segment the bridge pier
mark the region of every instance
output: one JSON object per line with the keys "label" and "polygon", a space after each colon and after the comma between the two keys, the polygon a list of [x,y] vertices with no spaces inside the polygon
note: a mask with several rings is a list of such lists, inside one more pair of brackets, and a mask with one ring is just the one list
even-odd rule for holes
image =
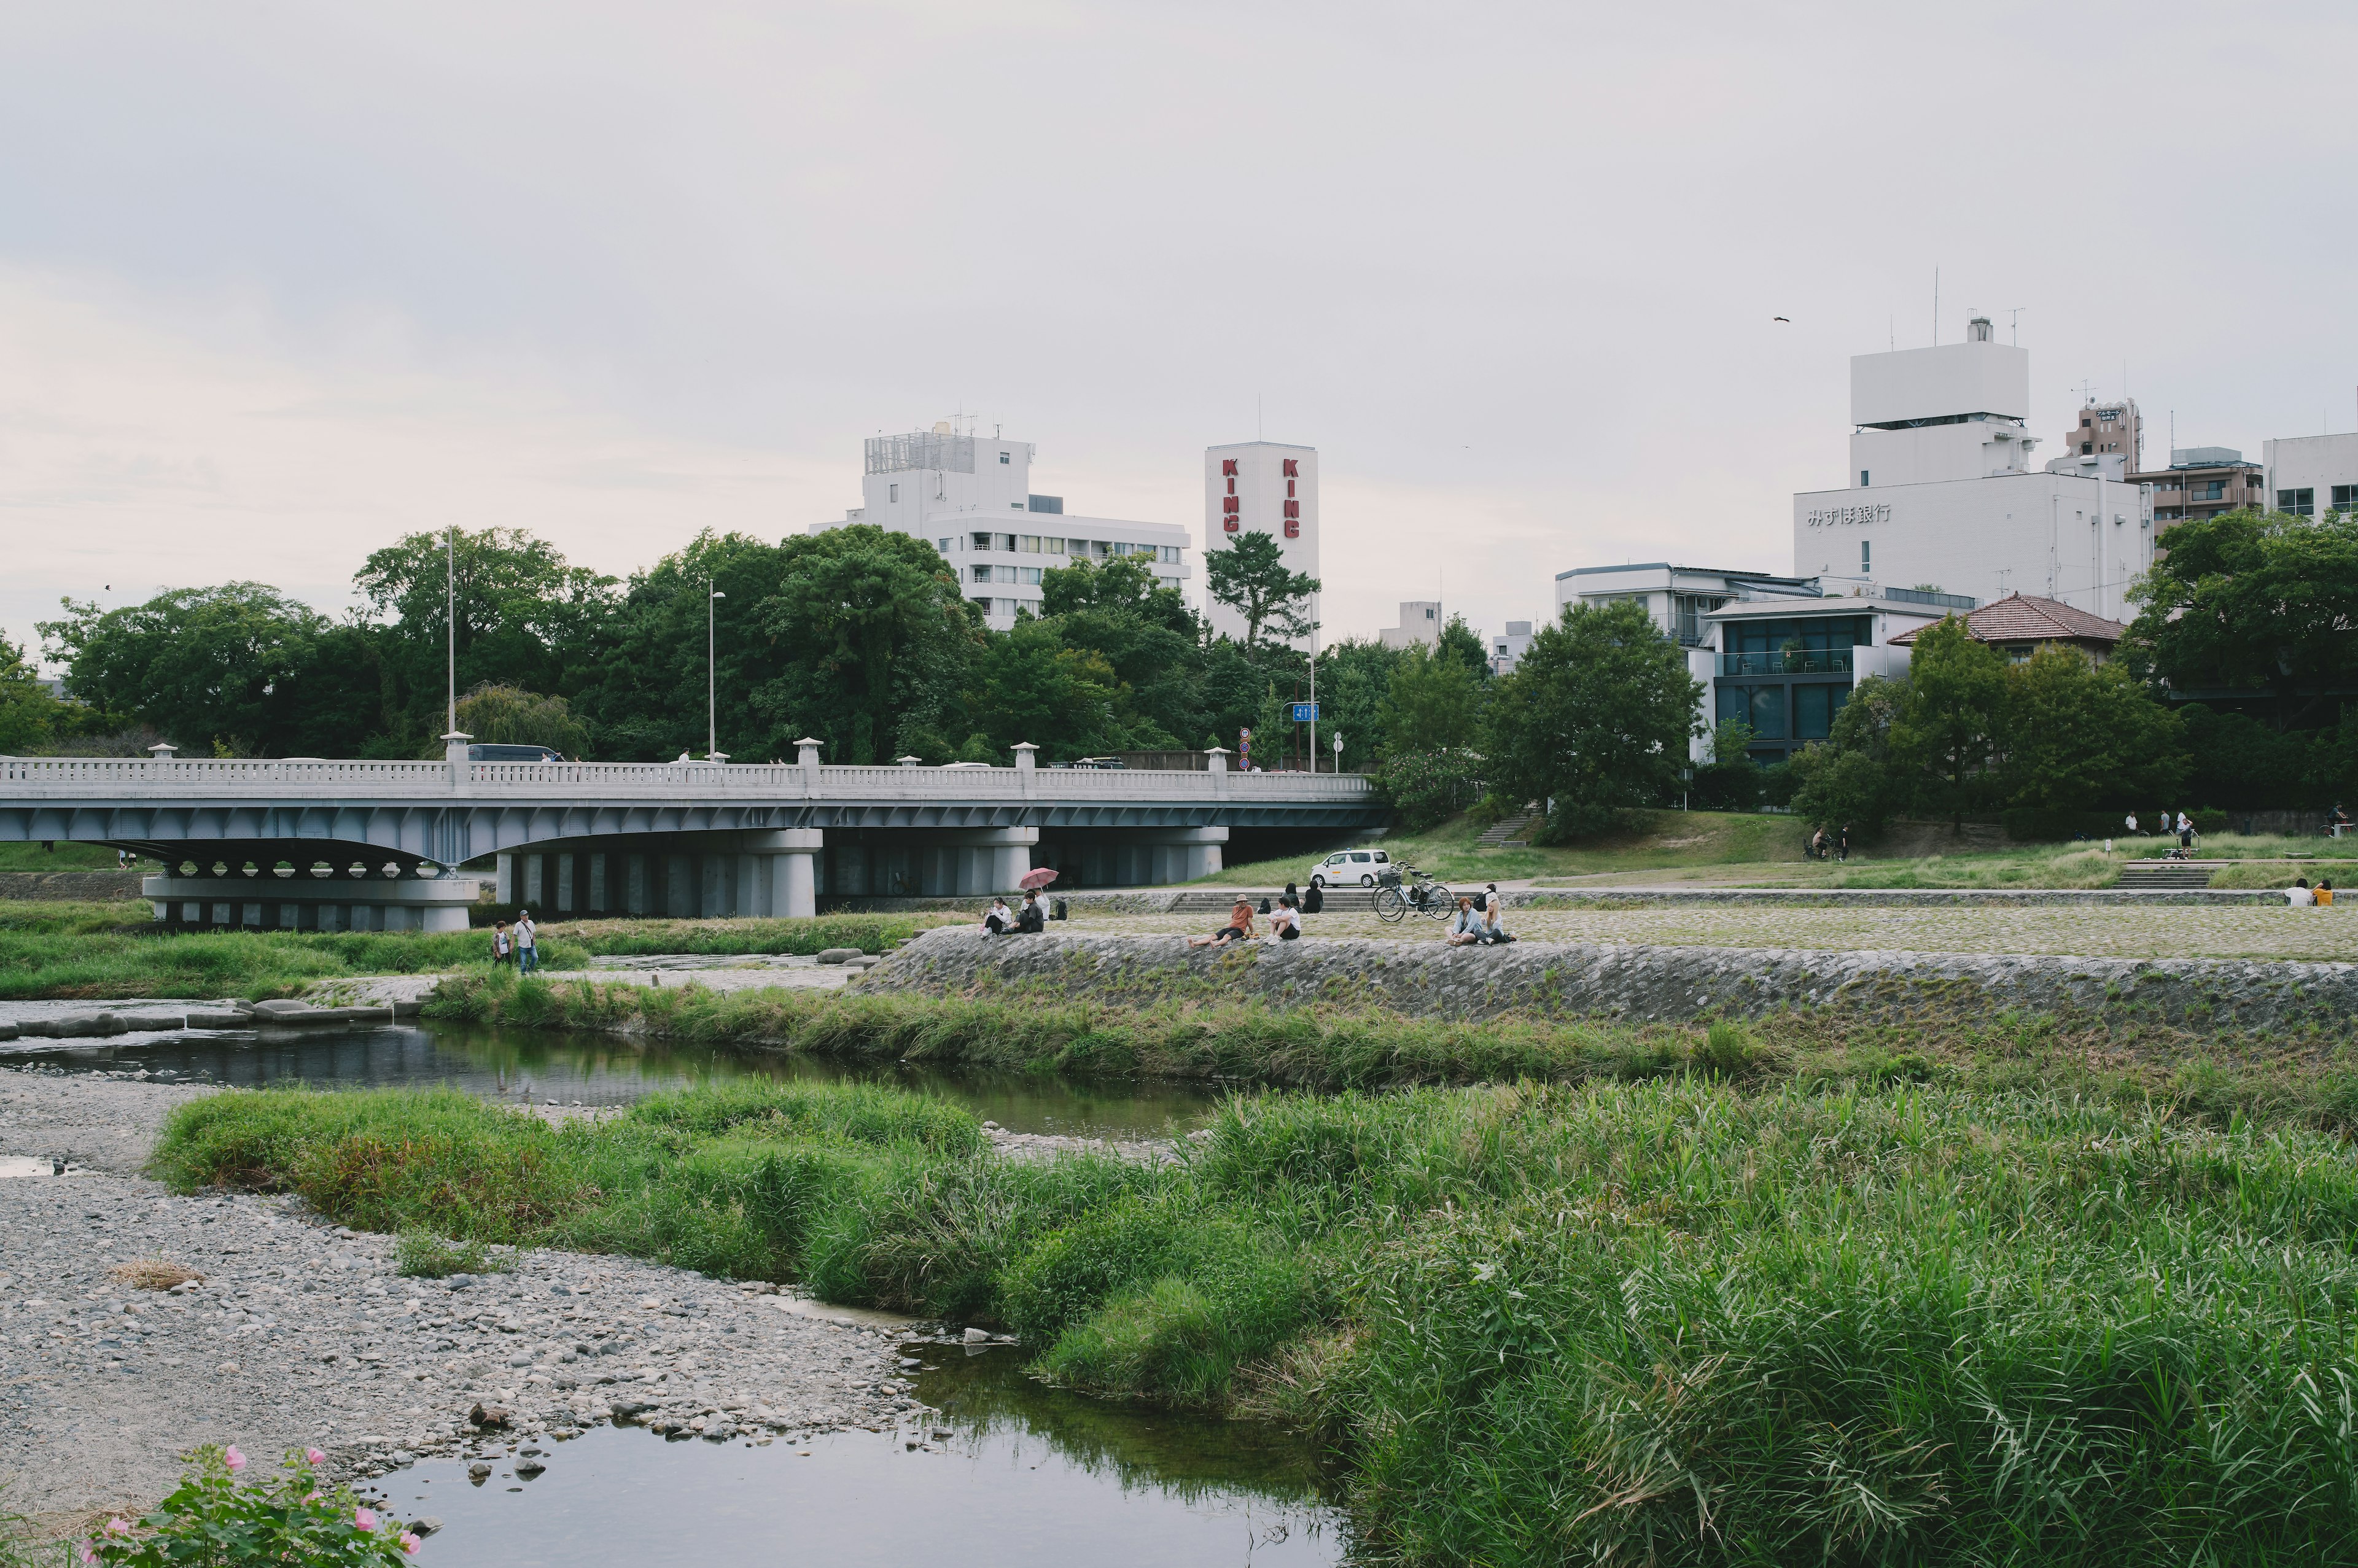
{"label": "bridge pier", "polygon": [[835,829],[828,832],[824,884],[817,890],[832,896],[938,896],[986,898],[994,893],[1011,892],[1032,867],[1040,830],[1030,827],[968,829]]}
{"label": "bridge pier", "polygon": [[1224,826],[1200,827],[1066,831],[1056,835],[1042,848],[1041,863],[1057,868],[1070,886],[1093,888],[1162,885],[1185,881],[1220,872],[1229,832]]}
{"label": "bridge pier", "polygon": [[465,931],[481,885],[476,877],[403,879],[317,877],[306,871],[295,877],[268,876],[201,878],[146,877],[141,885],[157,921],[200,926],[336,931]]}
{"label": "bridge pier", "polygon": [[501,904],[527,906],[545,918],[596,914],[683,918],[762,918],[815,914],[817,878],[813,862],[823,848],[824,834],[816,828],[634,837],[552,843],[498,855],[498,897]]}

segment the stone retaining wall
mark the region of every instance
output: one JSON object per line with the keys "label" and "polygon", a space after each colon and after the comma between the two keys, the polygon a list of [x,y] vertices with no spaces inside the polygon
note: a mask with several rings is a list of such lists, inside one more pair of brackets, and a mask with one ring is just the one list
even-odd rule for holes
{"label": "stone retaining wall", "polygon": [[100,871],[23,872],[0,873],[0,901],[55,901],[103,902],[140,898],[142,890],[142,872]]}
{"label": "stone retaining wall", "polygon": [[1783,1009],[1825,1007],[1892,1022],[2017,1012],[2069,1020],[2163,1026],[2205,1033],[2345,1033],[2358,1014],[2358,965],[2211,959],[2165,960],[1520,942],[1503,949],[1344,939],[1250,944],[1221,951],[1184,946],[1182,937],[1061,935],[998,938],[950,927],[925,934],[885,957],[859,988],[942,995],[1007,994],[1089,1001],[1252,1000],[1284,1008],[1330,1003],[1458,1020],[1510,1013],[1677,1022],[1707,1017],[1757,1018]]}

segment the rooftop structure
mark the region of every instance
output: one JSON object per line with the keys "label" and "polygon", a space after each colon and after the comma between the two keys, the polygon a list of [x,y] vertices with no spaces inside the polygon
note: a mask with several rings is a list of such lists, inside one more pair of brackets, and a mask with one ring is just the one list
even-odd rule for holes
{"label": "rooftop structure", "polygon": [[2173,449],[2168,469],[2130,473],[2130,482],[2152,486],[2154,514],[2158,529],[2176,521],[2213,516],[2225,512],[2250,508],[2266,509],[2267,479],[2262,464],[2244,461],[2240,449],[2220,447]]}
{"label": "rooftop structure", "polygon": [[[2099,663],[2109,656],[2128,629],[2124,623],[2091,613],[2057,600],[2017,592],[1972,611],[1963,618],[1968,632],[1976,641],[1996,646],[2016,663],[2027,661],[2039,647],[2058,643],[2080,648]],[[1889,639],[1894,646],[1911,648],[1920,626]]]}
{"label": "rooftop structure", "polygon": [[[1204,459],[1205,512],[1202,548],[1207,556],[1245,533],[1263,533],[1278,540],[1282,563],[1291,571],[1318,578],[1320,558],[1318,454],[1314,448],[1263,441],[1206,448]],[[1229,607],[1207,602],[1204,611],[1214,631],[1241,640],[1247,629],[1244,618]]]}
{"label": "rooftop structure", "polygon": [[2304,517],[2324,516],[2331,513],[2358,510],[2358,434],[2346,433],[2266,440],[2262,444],[2266,491],[2276,511]]}
{"label": "rooftop structure", "polygon": [[1431,647],[1436,644],[1444,623],[1441,600],[1428,601],[1401,601],[1399,607],[1397,626],[1379,630],[1378,637],[1384,647],[1399,650],[1418,643]]}

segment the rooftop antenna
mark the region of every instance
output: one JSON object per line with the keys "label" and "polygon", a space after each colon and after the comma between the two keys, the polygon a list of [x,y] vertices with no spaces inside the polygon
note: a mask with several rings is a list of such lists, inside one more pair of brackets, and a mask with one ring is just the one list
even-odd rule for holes
{"label": "rooftop antenna", "polygon": [[2018,328],[2019,317],[2025,308],[2010,308],[2012,345],[2018,348]]}

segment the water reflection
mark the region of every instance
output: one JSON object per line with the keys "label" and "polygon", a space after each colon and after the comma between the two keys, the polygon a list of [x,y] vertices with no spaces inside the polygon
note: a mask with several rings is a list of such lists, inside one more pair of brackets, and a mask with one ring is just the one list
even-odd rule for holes
{"label": "water reflection", "polygon": [[1197,1125],[1217,1101],[1217,1091],[1206,1086],[1157,1080],[1077,1081],[1021,1074],[896,1064],[850,1065],[798,1056],[655,1043],[642,1048],[613,1036],[560,1032],[511,1032],[432,1022],[343,1031],[189,1033],[67,1043],[67,1048],[0,1053],[0,1061],[17,1065],[36,1062],[79,1070],[135,1070],[249,1087],[301,1083],[322,1087],[428,1087],[445,1083],[491,1100],[623,1105],[659,1090],[746,1076],[787,1080],[871,1081],[943,1095],[1015,1131],[1118,1138],[1162,1137]]}
{"label": "water reflection", "polygon": [[943,1417],[892,1433],[857,1432],[763,1446],[665,1441],[638,1429],[599,1428],[550,1448],[547,1471],[527,1484],[509,1475],[471,1487],[460,1461],[429,1461],[384,1478],[388,1505],[406,1517],[430,1512],[444,1522],[418,1560],[449,1568],[676,1563],[855,1565],[939,1562],[972,1568],[1035,1568],[1041,1564],[1120,1563],[1131,1568],[1306,1567],[1341,1563],[1347,1548],[1337,1510],[1322,1496],[1317,1468],[1305,1448],[1249,1423],[1219,1422],[1057,1394],[1021,1377],[1018,1352],[995,1351],[968,1359],[960,1346],[907,1346],[939,1369],[919,1375],[919,1392]]}

